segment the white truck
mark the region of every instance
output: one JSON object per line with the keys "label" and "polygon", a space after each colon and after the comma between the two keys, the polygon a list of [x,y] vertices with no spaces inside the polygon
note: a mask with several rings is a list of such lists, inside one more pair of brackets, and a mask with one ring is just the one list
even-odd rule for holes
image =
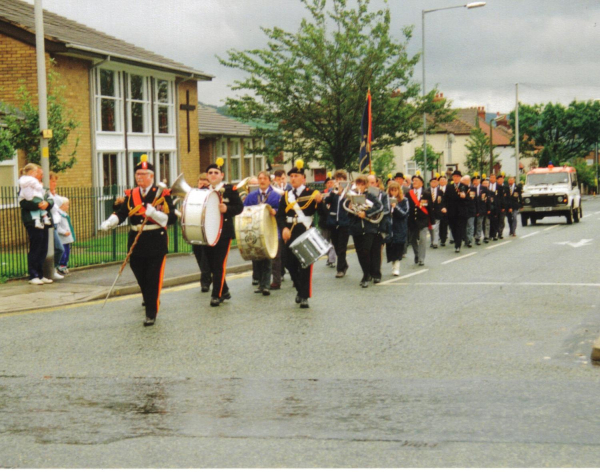
{"label": "white truck", "polygon": [[578,223],[583,215],[581,201],[581,194],[578,186],[576,169],[567,166],[555,167],[551,165],[546,168],[537,168],[528,172],[522,194],[522,201],[523,207],[520,212],[523,227],[527,225],[529,219],[533,226],[539,220],[548,216],[562,216],[566,217],[567,224]]}

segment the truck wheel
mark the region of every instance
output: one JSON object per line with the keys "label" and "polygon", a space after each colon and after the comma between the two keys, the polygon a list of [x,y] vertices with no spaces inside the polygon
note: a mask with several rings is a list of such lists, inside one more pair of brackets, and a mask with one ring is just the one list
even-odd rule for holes
{"label": "truck wheel", "polygon": [[571,210],[567,210],[565,214],[566,218],[566,221],[568,225],[574,224],[573,223],[573,211]]}
{"label": "truck wheel", "polygon": [[527,226],[528,218],[526,215],[522,214],[521,215],[521,222],[523,227],[525,227]]}
{"label": "truck wheel", "polygon": [[578,208],[574,208],[573,211],[573,219],[575,223],[579,223],[580,219],[580,209]]}
{"label": "truck wheel", "polygon": [[532,216],[530,219],[531,223],[532,226],[537,224],[537,218]]}

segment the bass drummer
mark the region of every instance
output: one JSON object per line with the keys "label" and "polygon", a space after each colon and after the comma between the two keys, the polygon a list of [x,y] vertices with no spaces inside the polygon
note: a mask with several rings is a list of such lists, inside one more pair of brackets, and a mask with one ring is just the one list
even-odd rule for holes
{"label": "bass drummer", "polygon": [[[243,211],[243,204],[239,195],[233,185],[223,183],[224,174],[219,165],[215,163],[208,165],[206,171],[207,177],[210,185],[209,188],[220,192],[222,197],[219,209],[223,216],[222,232],[215,246],[205,246],[205,253],[210,269],[213,285],[210,304],[211,307],[218,307],[222,301],[232,298],[225,279],[227,259],[234,234],[234,217]],[[217,162],[222,165],[223,158],[218,158]]]}
{"label": "bass drummer", "polygon": [[282,239],[285,244],[285,255],[286,267],[290,274],[297,292],[295,301],[303,308],[309,308],[308,298],[312,296],[312,265],[303,269],[299,261],[290,249],[290,244],[310,228],[313,222],[313,216],[317,211],[318,204],[322,201],[321,193],[307,188],[305,184],[305,173],[302,160],[297,160],[295,166],[288,173],[292,189],[286,191],[281,198],[276,216],[278,226],[281,231]]}
{"label": "bass drummer", "polygon": [[[270,212],[274,217],[278,208],[281,196],[271,185],[269,172],[265,171],[260,171],[257,176],[258,184],[258,189],[249,193],[244,201],[244,207],[262,204],[267,204],[271,206]],[[253,269],[253,275],[259,282],[258,287],[255,293],[270,296],[270,290],[272,267],[272,260],[268,258],[263,260],[252,261]]]}

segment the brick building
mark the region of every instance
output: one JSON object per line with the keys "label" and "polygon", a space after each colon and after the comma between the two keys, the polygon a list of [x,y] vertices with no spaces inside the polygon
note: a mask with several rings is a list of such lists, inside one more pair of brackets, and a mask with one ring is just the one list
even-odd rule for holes
{"label": "brick building", "polygon": [[[52,58],[60,78],[60,84],[65,85],[66,105],[79,125],[62,151],[64,157],[69,154],[78,140],[77,164],[60,176],[60,187],[104,187],[133,185],[133,167],[142,154],[147,154],[156,167],[157,178],[171,183],[180,171],[193,182],[199,171],[200,165],[197,106],[197,82],[212,80],[211,76],[45,10],[44,19],[47,70]],[[1,0],[0,9],[0,102],[18,106],[16,94],[19,87],[24,84],[32,95],[32,99],[37,100],[37,82],[34,19],[34,6],[20,0]],[[3,185],[17,180],[17,168],[24,166],[27,156],[20,155],[12,164],[5,162],[0,171]]]}

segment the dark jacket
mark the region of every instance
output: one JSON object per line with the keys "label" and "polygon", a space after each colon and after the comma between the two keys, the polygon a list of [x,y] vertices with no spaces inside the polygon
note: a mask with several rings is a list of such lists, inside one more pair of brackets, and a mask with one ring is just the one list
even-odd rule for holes
{"label": "dark jacket", "polygon": [[343,204],[346,199],[340,199],[339,195],[333,192],[329,192],[324,196],[324,200],[329,204],[329,212],[327,220],[327,228],[348,227],[350,223],[349,213],[344,209]]}
{"label": "dark jacket", "polygon": [[418,231],[429,227],[435,223],[435,217],[433,216],[431,194],[426,189],[421,189],[419,204],[416,203],[411,194],[416,191],[414,190],[409,191],[407,198],[409,202],[408,227],[410,231]]}
{"label": "dark jacket", "polygon": [[52,220],[51,210],[54,205],[54,201],[49,191],[46,191],[44,200],[37,197],[35,197],[30,201],[25,200],[21,200],[19,203],[21,210],[21,215],[22,221],[25,227],[34,226],[34,221],[31,215],[31,211],[36,211],[41,209],[37,206],[43,201],[47,201],[49,204],[46,210],[48,214],[48,218],[54,223]]}
{"label": "dark jacket", "polygon": [[[150,258],[155,257],[164,257],[168,252],[168,238],[166,229],[161,228],[156,230],[144,231],[142,232],[132,254],[132,257]],[[145,218],[145,213],[138,213],[129,217],[128,215],[136,205],[134,203],[133,190],[126,190],[126,195],[124,203],[118,206],[114,214],[119,218],[119,224],[129,218],[129,225],[138,225],[142,224]],[[165,202],[154,207],[158,210],[168,214],[168,225],[174,224],[177,220],[169,190],[165,190],[163,194]],[[145,206],[154,202],[157,191],[157,186],[152,186],[145,197],[141,198],[145,210]],[[139,231],[130,230],[128,234],[128,250],[130,249]],[[147,225],[156,224],[149,220]]]}
{"label": "dark jacket", "polygon": [[[291,237],[287,243],[288,245],[307,230],[306,226],[302,223],[292,221],[288,221],[288,218],[293,218],[297,216],[296,211],[292,208],[288,209],[289,197],[289,193],[293,190],[288,190],[281,196],[279,206],[277,211],[276,218],[279,230],[281,231],[285,228],[291,229]],[[313,217],[317,210],[318,204],[312,197],[314,191],[306,187],[302,191],[298,196],[297,200],[305,217]]]}
{"label": "dark jacket", "polygon": [[464,219],[468,217],[468,213],[466,201],[466,198],[461,198],[460,195],[461,191],[468,195],[468,188],[465,184],[459,183],[457,189],[453,183],[447,185],[445,194],[446,206],[448,213],[448,217],[450,220],[459,218],[460,219]]}
{"label": "dark jacket", "polygon": [[[488,188],[488,207],[491,216],[499,216],[504,208],[504,187],[497,183],[495,191]],[[494,184],[490,183],[490,187]]]}
{"label": "dark jacket", "polygon": [[391,213],[392,217],[391,235],[388,242],[393,243],[406,243],[407,239],[408,226],[408,219],[407,219],[410,207],[408,199],[405,197],[403,200],[399,201]]}
{"label": "dark jacket", "polygon": [[232,239],[235,237],[234,224],[234,217],[243,212],[243,203],[238,192],[234,189],[232,185],[226,184],[222,189],[222,202],[227,206],[227,210],[223,215],[223,223],[222,232],[220,238],[221,240],[225,238]]}
{"label": "dark jacket", "polygon": [[[377,234],[379,230],[379,225],[362,218],[354,214],[350,213],[349,215],[350,219],[350,235]],[[370,218],[375,218],[383,209],[382,203],[375,197],[366,191],[365,195],[367,200],[373,203],[373,206],[366,210],[366,216]]]}
{"label": "dark jacket", "polygon": [[[488,207],[488,191],[483,185],[479,185],[479,191],[476,185],[471,187],[476,194],[476,212],[478,217],[482,217],[487,215]],[[479,192],[479,195],[476,193]]]}
{"label": "dark jacket", "polygon": [[512,193],[509,185],[505,189],[505,199],[504,197],[506,212],[510,209],[515,210],[519,210],[522,206],[522,189],[520,185],[515,184]]}
{"label": "dark jacket", "polygon": [[[440,220],[447,217],[447,214],[442,211],[446,206],[444,192],[439,185],[438,187],[429,189],[432,197],[432,201],[433,213],[436,220]],[[435,197],[433,196],[435,192]]]}
{"label": "dark jacket", "polygon": [[470,186],[468,191],[466,200],[467,214],[468,218],[472,218],[476,217],[477,213],[477,201],[476,190],[474,186]]}

